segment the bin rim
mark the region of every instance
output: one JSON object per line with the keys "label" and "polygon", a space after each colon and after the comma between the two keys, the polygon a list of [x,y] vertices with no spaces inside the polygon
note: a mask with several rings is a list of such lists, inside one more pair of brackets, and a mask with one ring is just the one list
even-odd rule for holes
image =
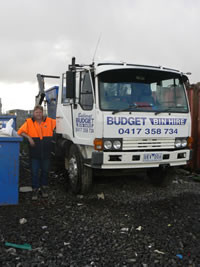
{"label": "bin rim", "polygon": [[11,141],[16,142],[20,142],[24,139],[22,137],[18,137],[6,136],[0,136],[0,141],[13,142]]}
{"label": "bin rim", "polygon": [[0,115],[0,119],[6,119],[10,118],[11,119],[12,118],[16,118],[18,116],[14,115]]}

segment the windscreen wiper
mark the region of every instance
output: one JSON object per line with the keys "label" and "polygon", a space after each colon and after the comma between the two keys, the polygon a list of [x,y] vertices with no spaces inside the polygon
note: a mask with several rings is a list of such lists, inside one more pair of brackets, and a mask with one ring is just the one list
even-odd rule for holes
{"label": "windscreen wiper", "polygon": [[182,109],[186,107],[184,106],[178,106],[174,107],[169,107],[163,110],[157,111],[156,110],[155,115],[159,115],[158,114],[167,112],[171,113],[172,112],[176,112],[176,109],[181,109],[182,107]]}
{"label": "windscreen wiper", "polygon": [[139,105],[135,103],[130,105],[127,107],[128,108],[116,110],[112,112],[113,115],[120,112],[127,111],[131,111],[138,108],[147,107],[153,107],[150,105],[144,105],[146,104]]}
{"label": "windscreen wiper", "polygon": [[169,112],[170,113],[171,112],[171,108],[168,108],[163,110],[157,111],[156,110],[155,115],[157,115],[161,113]]}

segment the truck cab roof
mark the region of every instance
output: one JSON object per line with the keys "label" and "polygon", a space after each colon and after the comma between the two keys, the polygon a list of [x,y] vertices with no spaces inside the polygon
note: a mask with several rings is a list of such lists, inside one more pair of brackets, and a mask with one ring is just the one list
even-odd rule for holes
{"label": "truck cab roof", "polygon": [[183,73],[178,70],[164,67],[160,66],[145,65],[135,64],[131,64],[123,62],[97,62],[99,63],[94,63],[94,65],[95,71],[97,75],[101,73],[102,72],[111,70],[124,69],[135,69],[152,70],[159,71],[172,72],[181,75],[183,75]]}

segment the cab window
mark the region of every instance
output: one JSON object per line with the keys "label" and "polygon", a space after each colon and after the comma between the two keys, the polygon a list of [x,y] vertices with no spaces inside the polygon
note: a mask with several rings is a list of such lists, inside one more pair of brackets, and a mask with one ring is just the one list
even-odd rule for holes
{"label": "cab window", "polygon": [[90,74],[89,72],[85,72],[81,75],[82,77],[80,87],[80,103],[81,107],[85,110],[92,110],[93,106],[93,102],[92,83],[91,79]]}

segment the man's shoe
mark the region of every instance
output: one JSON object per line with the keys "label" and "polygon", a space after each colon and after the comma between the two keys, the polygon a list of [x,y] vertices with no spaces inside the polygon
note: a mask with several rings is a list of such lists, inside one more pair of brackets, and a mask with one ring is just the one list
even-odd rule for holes
{"label": "man's shoe", "polygon": [[43,198],[47,198],[48,197],[47,186],[42,186],[41,190],[42,196]]}
{"label": "man's shoe", "polygon": [[32,200],[34,200],[34,201],[38,199],[39,189],[35,188],[37,189],[33,189],[32,194]]}

